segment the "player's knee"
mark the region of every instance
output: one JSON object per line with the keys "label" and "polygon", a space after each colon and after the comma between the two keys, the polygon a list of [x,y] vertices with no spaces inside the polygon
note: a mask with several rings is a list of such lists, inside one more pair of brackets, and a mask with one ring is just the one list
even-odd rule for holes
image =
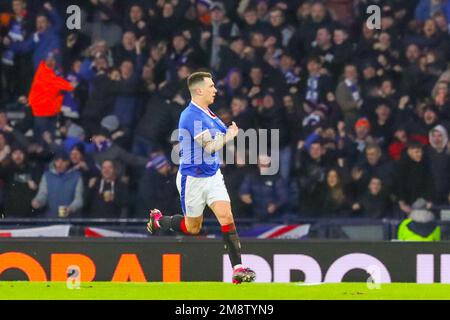
{"label": "player's knee", "polygon": [[193,225],[195,226],[187,226],[187,228],[186,228],[189,234],[194,235],[196,235],[200,233],[201,227],[202,226]]}

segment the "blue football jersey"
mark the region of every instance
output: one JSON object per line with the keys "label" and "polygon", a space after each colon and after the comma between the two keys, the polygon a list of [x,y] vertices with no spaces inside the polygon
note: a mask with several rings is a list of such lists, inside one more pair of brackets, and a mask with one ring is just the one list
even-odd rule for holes
{"label": "blue football jersey", "polygon": [[210,154],[204,150],[202,146],[195,142],[195,138],[207,131],[209,131],[213,139],[218,135],[224,135],[227,129],[224,123],[210,110],[205,110],[200,107],[191,101],[185,110],[181,114],[179,122],[179,134],[178,136],[180,144],[180,172],[182,175],[198,177],[209,177],[214,175],[220,167],[220,158],[217,152]]}

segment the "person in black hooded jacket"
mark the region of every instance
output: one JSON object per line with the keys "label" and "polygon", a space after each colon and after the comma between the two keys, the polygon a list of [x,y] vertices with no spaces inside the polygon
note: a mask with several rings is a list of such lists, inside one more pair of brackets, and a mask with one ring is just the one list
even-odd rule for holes
{"label": "person in black hooded jacket", "polygon": [[8,218],[12,217],[23,218],[34,216],[31,202],[38,188],[39,176],[40,176],[38,170],[31,165],[27,160],[25,150],[17,145],[12,147],[11,155],[9,159],[4,160],[0,165],[0,176],[5,183],[4,214]]}
{"label": "person in black hooded jacket", "polygon": [[322,187],[325,182],[326,175],[326,171],[333,165],[334,161],[328,152],[323,152],[324,147],[321,140],[316,140],[307,148],[302,148],[298,150],[295,159],[296,178],[299,190],[299,206],[303,215],[308,216],[316,216],[321,213],[322,201]]}
{"label": "person in black hooded jacket", "polygon": [[434,184],[434,195],[433,199],[436,204],[443,204],[447,202],[450,191],[450,153],[448,147],[448,134],[446,129],[442,125],[438,125],[429,131],[429,138],[430,144],[425,150],[428,161],[430,173],[432,175]]}
{"label": "person in black hooded jacket", "polygon": [[397,184],[396,189],[397,199],[401,210],[406,213],[411,213],[411,205],[419,198],[424,198],[427,202],[427,208],[431,208],[432,204],[433,189],[433,178],[430,172],[424,156],[423,147],[419,142],[412,141],[408,146],[406,154],[403,155],[398,164],[397,171],[397,176],[395,180]]}
{"label": "person in black hooded jacket", "polygon": [[120,73],[116,70],[111,70],[108,74],[105,70],[100,69],[90,82],[92,86],[90,89],[90,94],[85,106],[82,111],[81,116],[83,122],[83,126],[90,133],[94,132],[103,118],[111,113],[116,96],[129,94],[135,92],[135,87],[133,83],[130,83],[124,80],[120,80]]}
{"label": "person in black hooded jacket", "polygon": [[423,145],[428,144],[428,135],[431,129],[435,127],[436,125],[441,124],[448,129],[448,124],[444,121],[439,118],[439,113],[435,106],[428,105],[423,108],[423,113],[419,112],[419,118],[417,119],[411,118],[406,124],[406,129],[408,133],[410,139],[418,141],[422,143]]}
{"label": "person in black hooded jacket", "polygon": [[389,217],[391,213],[392,207],[392,203],[380,177],[374,176],[370,180],[366,192],[352,205],[352,209],[354,212],[354,217],[359,217],[379,219]]}

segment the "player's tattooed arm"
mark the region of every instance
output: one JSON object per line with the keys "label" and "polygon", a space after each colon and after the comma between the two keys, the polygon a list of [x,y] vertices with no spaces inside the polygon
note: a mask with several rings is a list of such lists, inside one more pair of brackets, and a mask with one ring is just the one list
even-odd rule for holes
{"label": "player's tattooed arm", "polygon": [[195,138],[195,141],[203,147],[205,151],[211,154],[220,150],[221,150],[226,143],[234,139],[238,132],[238,128],[234,122],[233,122],[228,129],[225,135],[221,134],[221,135],[217,134],[213,139],[209,130],[204,132]]}

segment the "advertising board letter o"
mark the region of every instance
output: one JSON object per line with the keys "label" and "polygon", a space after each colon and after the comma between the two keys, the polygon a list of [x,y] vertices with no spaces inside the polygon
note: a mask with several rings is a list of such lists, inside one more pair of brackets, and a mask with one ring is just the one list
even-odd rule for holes
{"label": "advertising board letter o", "polygon": [[379,275],[380,279],[377,279],[377,282],[382,283],[391,283],[391,278],[389,273],[385,266],[381,261],[370,255],[362,253],[354,253],[352,254],[348,254],[337,259],[329,268],[325,277],[324,282],[329,283],[337,283],[342,282],[343,277],[350,271],[354,269],[360,269],[364,270],[368,272],[369,268],[375,267],[379,268]]}
{"label": "advertising board letter o", "polygon": [[28,276],[29,281],[47,281],[47,277],[45,272],[43,268],[39,262],[30,256],[26,254],[17,252],[9,252],[0,254],[0,276],[6,269],[18,269],[24,272]]}

